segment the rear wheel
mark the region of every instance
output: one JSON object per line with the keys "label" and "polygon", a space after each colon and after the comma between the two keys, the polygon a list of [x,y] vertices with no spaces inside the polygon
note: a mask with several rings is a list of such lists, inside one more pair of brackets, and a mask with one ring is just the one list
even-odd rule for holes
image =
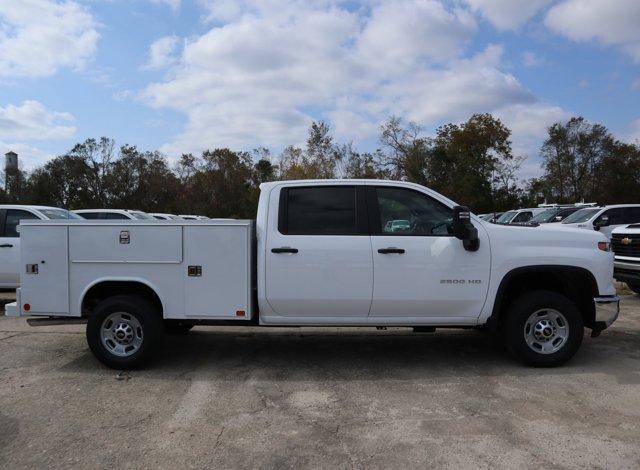
{"label": "rear wheel", "polygon": [[576,352],[580,346],[584,335],[584,329],[582,316],[571,300],[564,296],[550,291],[534,291],[522,295],[511,304],[506,315],[503,334],[506,347],[512,355],[527,365],[542,367],[551,367],[561,365],[570,359]]}
{"label": "rear wheel", "polygon": [[640,282],[627,282],[627,284],[628,288],[637,294],[640,294]]}
{"label": "rear wheel", "polygon": [[159,314],[151,304],[141,297],[124,295],[118,295],[103,300],[96,306],[88,320],[86,334],[88,345],[95,356],[104,364],[115,369],[132,369],[141,367],[149,361],[160,343],[162,335],[162,326]]}

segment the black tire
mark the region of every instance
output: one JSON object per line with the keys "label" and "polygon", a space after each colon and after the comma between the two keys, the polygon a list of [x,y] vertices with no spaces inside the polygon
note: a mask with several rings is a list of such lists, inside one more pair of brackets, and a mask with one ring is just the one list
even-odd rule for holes
{"label": "black tire", "polygon": [[[584,333],[583,319],[579,311],[572,301],[563,295],[554,292],[541,290],[529,292],[521,296],[511,303],[504,318],[503,327],[503,336],[506,348],[514,357],[527,365],[538,367],[553,367],[561,365],[573,357],[581,345]],[[534,350],[534,346],[540,347],[538,342],[532,346],[527,345],[526,335],[531,329],[530,316],[546,309],[552,309],[558,312],[565,318],[568,325],[568,331],[564,336],[564,340],[558,342],[559,350],[544,354],[539,350]],[[542,312],[537,315],[543,315],[546,313]]]}
{"label": "black tire", "polygon": [[179,335],[188,333],[195,325],[195,323],[183,320],[164,320],[164,330],[166,334],[175,335]]}
{"label": "black tire", "polygon": [[[86,336],[89,347],[98,360],[109,367],[115,369],[124,370],[140,368],[147,364],[161,343],[163,331],[159,312],[148,301],[141,297],[128,295],[117,295],[101,301],[93,310],[88,320],[86,331]],[[136,350],[125,356],[119,356],[103,344],[101,333],[103,324],[112,314],[115,315],[122,312],[132,322],[136,322],[136,334],[141,343]],[[108,340],[104,341],[109,344]]]}
{"label": "black tire", "polygon": [[636,283],[637,282],[626,282],[628,288],[635,293],[640,295],[640,282]]}

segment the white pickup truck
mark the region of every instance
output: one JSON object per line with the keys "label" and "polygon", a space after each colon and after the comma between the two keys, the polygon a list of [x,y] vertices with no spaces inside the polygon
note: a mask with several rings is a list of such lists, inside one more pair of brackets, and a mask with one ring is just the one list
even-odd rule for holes
{"label": "white pickup truck", "polygon": [[100,361],[114,368],[137,368],[150,359],[165,332],[185,331],[196,325],[329,326],[414,327],[417,332],[443,327],[483,327],[501,333],[508,350],[525,364],[554,367],[571,358],[580,346],[585,326],[596,336],[618,317],[619,303],[613,284],[613,254],[604,235],[594,231],[494,225],[481,220],[450,200],[422,186],[404,182],[361,180],[306,180],[262,184],[256,221],[230,220],[174,221],[26,221],[22,226],[22,281],[15,303],[7,306],[7,315],[54,317],[53,321],[86,318],[88,346]]}

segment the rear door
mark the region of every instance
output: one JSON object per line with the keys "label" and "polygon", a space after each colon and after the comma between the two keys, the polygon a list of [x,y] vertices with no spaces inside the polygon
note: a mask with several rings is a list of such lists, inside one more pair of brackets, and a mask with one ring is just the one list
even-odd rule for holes
{"label": "rear door", "polygon": [[31,219],[38,219],[39,217],[30,211],[19,209],[3,209],[0,213],[0,286],[7,287],[18,287],[20,280],[20,272],[19,268],[20,260],[20,241],[18,227],[20,220]]}
{"label": "rear door", "polygon": [[364,185],[309,185],[308,186],[276,188],[270,195],[270,207],[278,207],[278,214],[269,212],[269,224],[266,248],[265,280],[267,301],[276,314],[289,317],[364,317],[368,315],[372,297],[373,279],[373,266],[370,237],[368,233]]}

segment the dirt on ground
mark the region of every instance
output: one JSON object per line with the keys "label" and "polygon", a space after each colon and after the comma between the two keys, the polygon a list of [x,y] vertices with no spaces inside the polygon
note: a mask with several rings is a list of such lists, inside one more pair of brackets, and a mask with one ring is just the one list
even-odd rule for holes
{"label": "dirt on ground", "polygon": [[144,468],[217,468],[240,467],[263,468],[422,468],[435,466],[449,468],[640,468],[640,296],[624,295],[620,320],[598,338],[585,337],[582,348],[569,364],[555,369],[526,368],[510,359],[486,334],[471,330],[439,330],[434,334],[416,334],[407,329],[349,329],[198,327],[184,336],[168,337],[157,360],[147,370],[122,373],[103,367],[88,351],[82,325],[29,327],[24,320],[0,316],[0,468]]}

